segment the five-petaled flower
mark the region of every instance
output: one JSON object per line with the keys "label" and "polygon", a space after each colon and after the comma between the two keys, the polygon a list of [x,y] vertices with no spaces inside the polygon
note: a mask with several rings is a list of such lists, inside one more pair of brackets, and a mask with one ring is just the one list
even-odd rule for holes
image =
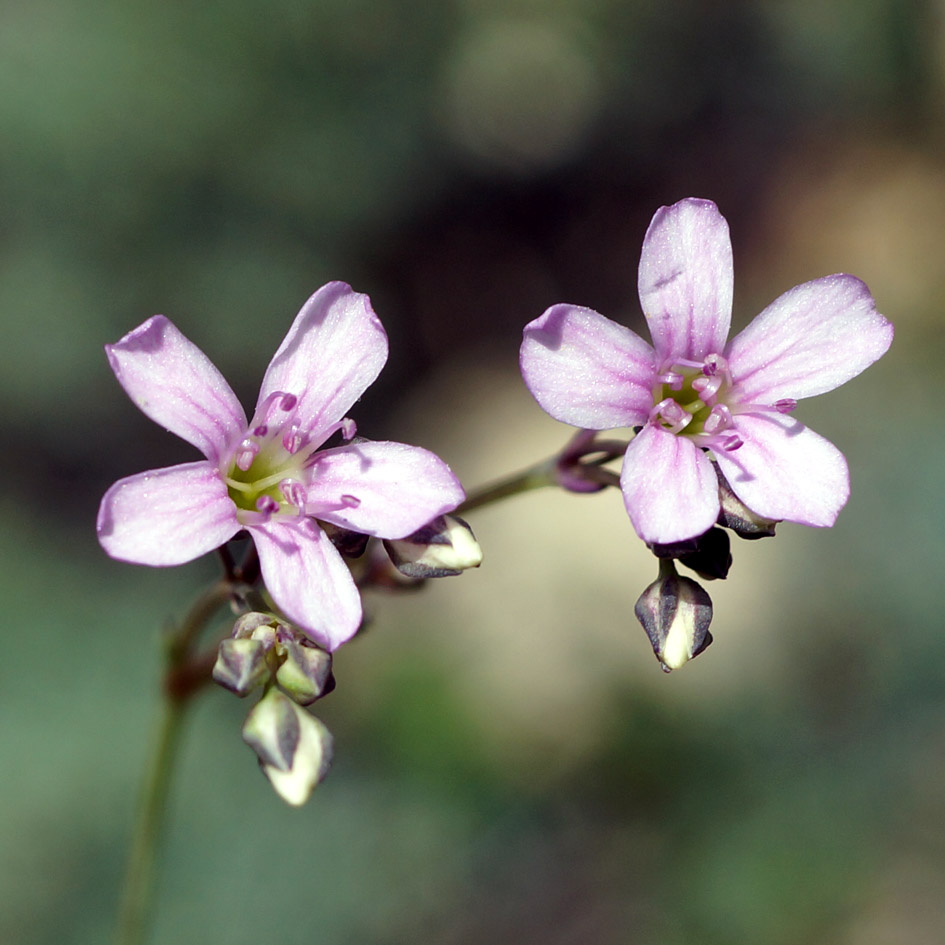
{"label": "five-petaled flower", "polygon": [[[326,649],[333,650],[357,632],[362,616],[360,597],[350,572],[317,521],[385,539],[402,539],[461,502],[465,493],[446,463],[425,449],[392,442],[351,442],[356,428],[346,413],[378,375],[387,359],[387,337],[366,296],[341,283],[331,283],[318,290],[302,308],[264,375],[253,419],[249,424],[237,397],[209,359],[164,316],[154,316],[106,350],[114,375],[145,415],[198,448],[207,459],[137,474],[114,483],[102,500],[97,525],[100,544],[113,558],[154,566],[179,565],[216,549],[244,528],[254,539],[266,588],[286,616]],[[332,434],[339,431],[346,445],[319,450]]]}
{"label": "five-petaled flower", "polygon": [[525,327],[520,362],[525,383],[542,408],[559,421],[594,430],[622,427],[641,427],[625,453],[620,482],[627,510],[638,535],[650,544],[684,541],[708,531],[719,515],[719,483],[706,451],[710,451],[734,492],[749,509],[766,518],[819,526],[832,526],[850,491],[846,459],[832,444],[789,416],[798,400],[832,390],[854,377],[885,353],[892,341],[893,326],[877,312],[867,286],[851,275],[832,275],[794,287],[772,303],[728,343],[733,289],[732,254],[727,223],[711,201],[688,198],[656,212],[644,239],[638,275],[639,298],[653,339],[652,347],[632,331],[585,307],[558,303]]}

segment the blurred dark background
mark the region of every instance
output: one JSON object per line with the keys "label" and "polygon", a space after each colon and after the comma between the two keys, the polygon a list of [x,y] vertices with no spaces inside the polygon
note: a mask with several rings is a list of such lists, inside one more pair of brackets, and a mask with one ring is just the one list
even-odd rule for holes
{"label": "blurred dark background", "polygon": [[268,4],[39,0],[0,12],[0,391],[8,427],[0,490],[6,614],[0,675],[0,941],[14,943],[100,943],[109,936],[137,787],[158,708],[159,631],[216,572],[213,560],[160,572],[108,561],[93,537],[97,501],[116,477],[197,457],[137,412],[110,375],[101,346],[162,311],[211,356],[249,407],[268,360],[305,297],[332,278],[369,293],[391,339],[390,365],[354,413],[363,435],[418,443],[441,453],[470,487],[554,452],[569,432],[540,413],[516,373],[522,326],[556,301],[580,302],[640,329],[635,273],[644,229],[656,208],[688,195],[713,198],[731,223],[736,269],[736,329],[791,285],[841,270],[863,277],[898,330],[892,353],[844,389],[803,405],[798,415],[845,450],[853,473],[853,498],[830,532],[783,526],[777,540],[738,545],[730,581],[713,587],[715,644],[687,668],[664,678],[631,611],[656,569],[635,538],[618,496],[527,495],[472,518],[487,557],[482,569],[407,598],[372,598],[373,630],[336,656],[337,690],[317,710],[336,735],[336,767],[304,810],[288,810],[270,790],[238,734],[248,705],[213,690],[193,712],[173,797],[154,943],[611,943],[746,945],[939,943],[945,922],[945,649],[941,613],[943,434],[924,394],[943,382],[945,6],[932,0],[771,0],[736,2],[625,0],[272,0]]}

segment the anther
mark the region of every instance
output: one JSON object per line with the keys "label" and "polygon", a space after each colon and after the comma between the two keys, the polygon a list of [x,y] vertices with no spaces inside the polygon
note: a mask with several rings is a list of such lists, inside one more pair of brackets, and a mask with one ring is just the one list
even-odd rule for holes
{"label": "anther", "polygon": [[256,509],[264,515],[269,516],[274,515],[279,509],[279,504],[273,497],[266,495],[262,495],[257,498],[256,503]]}

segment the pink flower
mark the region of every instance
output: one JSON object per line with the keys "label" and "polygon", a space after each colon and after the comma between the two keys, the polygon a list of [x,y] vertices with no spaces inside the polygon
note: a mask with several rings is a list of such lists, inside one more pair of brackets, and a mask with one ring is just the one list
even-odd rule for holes
{"label": "pink flower", "polygon": [[718,480],[706,453],[709,449],[740,501],[763,518],[830,527],[849,496],[848,467],[842,454],[828,441],[788,416],[800,399],[829,391],[852,379],[886,352],[894,335],[892,325],[876,311],[867,286],[850,275],[833,275],[794,287],[770,304],[747,328],[727,343],[733,293],[732,254],[727,223],[711,201],[688,198],[656,212],[644,239],[638,275],[639,296],[653,341],[652,347],[632,331],[587,308],[558,303],[525,327],[520,364],[526,385],[543,409],[559,421],[594,430],[618,427],[643,427],[626,450],[620,483],[629,516],[640,537],[648,543],[668,544],[696,537],[713,526],[719,513]]}
{"label": "pink flower", "polygon": [[119,383],[147,416],[198,448],[206,459],[131,476],[114,484],[102,499],[97,526],[99,541],[112,558],[159,567],[181,564],[216,549],[244,528],[254,539],[266,588],[285,615],[325,649],[334,650],[357,631],[362,615],[360,597],[347,566],[316,520],[385,539],[401,539],[461,502],[465,493],[447,465],[429,451],[394,442],[359,442],[318,450],[336,430],[350,442],[356,427],[344,415],[378,375],[388,356],[387,337],[366,296],[341,283],[328,283],[304,304],[264,376],[252,422],[248,424],[235,394],[210,360],[163,316],[152,317],[105,351]]}

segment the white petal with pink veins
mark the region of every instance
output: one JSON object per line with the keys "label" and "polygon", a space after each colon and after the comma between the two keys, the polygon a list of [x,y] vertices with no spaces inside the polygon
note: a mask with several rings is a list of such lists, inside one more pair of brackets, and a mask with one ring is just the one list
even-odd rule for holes
{"label": "white petal with pink veins", "polygon": [[526,385],[541,407],[555,419],[581,427],[598,430],[644,423],[651,405],[655,371],[655,352],[646,342],[629,329],[587,308],[560,304],[548,309],[543,315],[526,326],[520,356],[521,369]]}
{"label": "white petal with pink veins", "polygon": [[217,461],[228,446],[235,442],[246,428],[246,418],[241,405],[227,382],[205,354],[163,316],[157,314],[123,337],[120,341],[105,348],[111,366],[119,382],[132,400],[149,418],[196,447],[209,459]]}
{"label": "white petal with pink veins", "polygon": [[366,441],[316,453],[311,466],[311,481],[306,487],[306,512],[320,519],[361,533],[389,539],[399,539],[414,532],[437,516],[453,509],[466,497],[456,477],[441,459],[427,450],[399,443]]}
{"label": "white petal with pink veins", "polygon": [[102,498],[97,523],[99,541],[106,552],[115,559],[152,566],[171,566],[188,562],[223,545],[239,530],[236,509],[215,466],[206,460],[136,474],[116,482]]}
{"label": "white petal with pink veins", "polygon": [[712,201],[687,198],[667,207],[663,207],[655,214],[645,235],[638,272],[639,297],[660,360],[687,359],[699,361],[709,354],[722,352],[730,326],[733,291],[733,263],[728,224]]}
{"label": "white petal with pink veins", "polygon": [[687,439],[672,434],[650,423],[631,441],[625,456],[620,481],[626,507],[637,534],[647,543],[670,544],[701,535],[714,525],[719,513],[718,481],[709,461],[703,452]]}
{"label": "white petal with pink veins", "polygon": [[765,518],[790,521],[811,526],[823,527],[832,526],[849,496],[849,477],[847,463],[842,453],[831,443],[791,417],[774,414],[742,415],[737,418],[737,428],[744,441],[740,448],[732,452],[719,451],[715,454],[718,464],[738,498],[750,509]]}
{"label": "white petal with pink veins", "polygon": [[298,399],[297,413],[300,429],[315,442],[340,420],[376,378],[386,362],[388,354],[387,336],[366,295],[355,292],[345,283],[333,282],[322,287],[312,295],[299,312],[266,371],[259,394],[257,409],[275,392],[294,394]]}
{"label": "white petal with pink veins", "polygon": [[878,312],[867,286],[857,278],[847,275],[832,275],[797,286],[782,295],[757,316],[728,346],[727,356],[734,383],[733,397],[744,403],[772,404],[783,398],[798,400],[834,389],[857,375],[887,351],[893,338],[893,326]]}
{"label": "white petal with pink veins", "polygon": [[312,522],[302,520],[286,521],[275,520],[264,525],[252,526],[250,530],[258,552],[262,576],[268,591],[289,620],[296,624],[315,642],[331,652],[352,637],[359,628],[362,617],[361,600],[350,571],[325,533]]}

